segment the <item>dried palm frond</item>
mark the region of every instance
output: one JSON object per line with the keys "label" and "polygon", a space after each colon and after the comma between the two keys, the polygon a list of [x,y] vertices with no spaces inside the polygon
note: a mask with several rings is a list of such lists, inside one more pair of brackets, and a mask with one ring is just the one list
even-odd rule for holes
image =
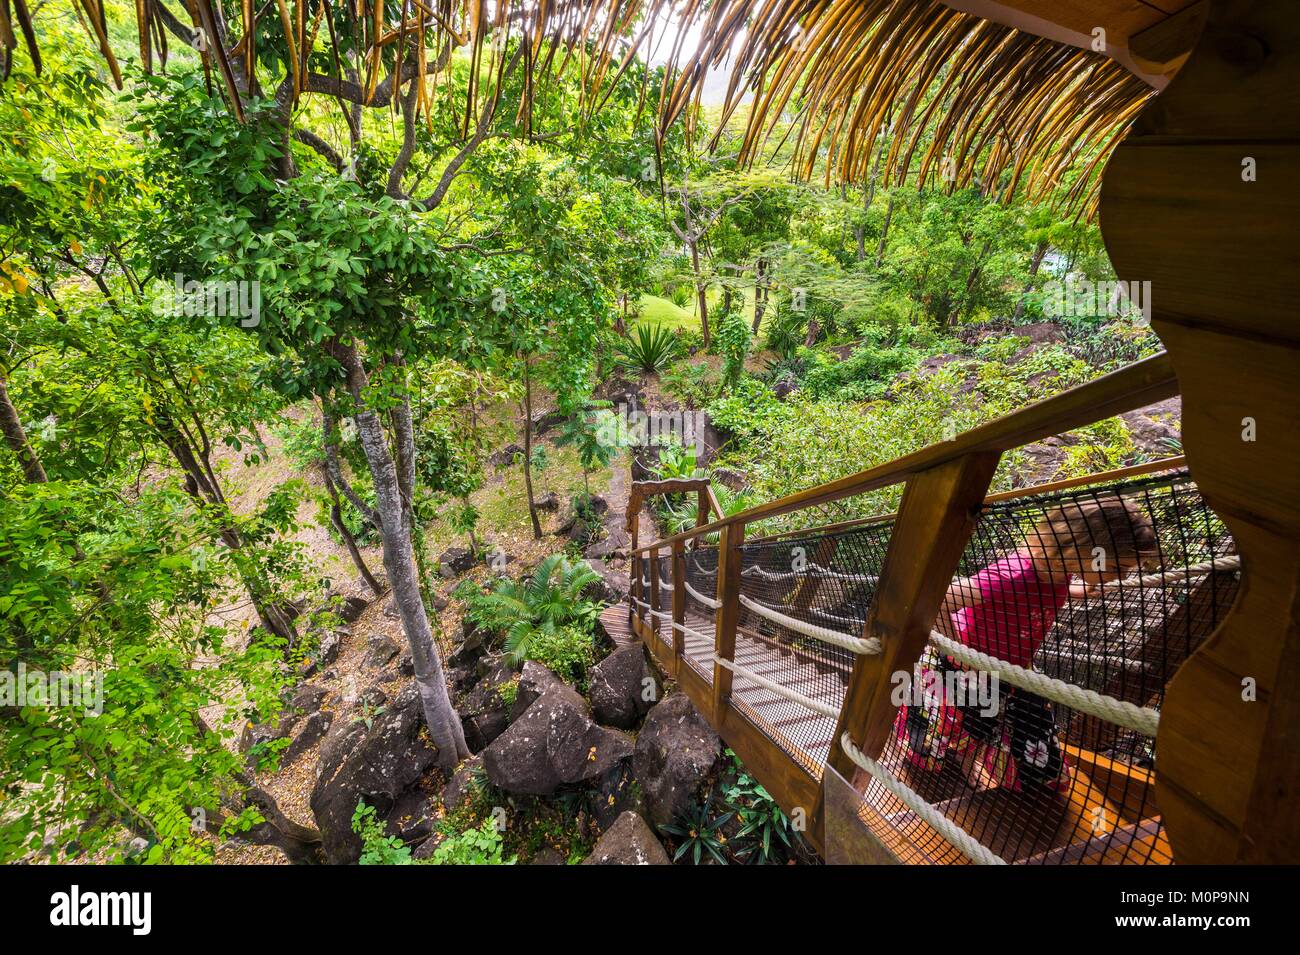
{"label": "dried palm frond", "polygon": [[733,73],[722,115],[729,121],[746,96],[753,97],[741,138],[741,160],[753,161],[780,127],[794,121],[794,171],[805,179],[820,173],[828,181],[864,181],[877,141],[887,143],[882,181],[980,186],[986,193],[1007,196],[1019,189],[1038,199],[1061,187],[1064,174],[1082,159],[1084,172],[1068,184],[1067,202],[1093,212],[1099,180],[1094,174],[1153,90],[1114,60],[954,10],[936,0],[714,0],[707,10],[703,45],[681,67],[661,106],[663,119],[670,122],[697,104],[708,70],[729,63]]}
{"label": "dried palm frond", "polygon": [[[1019,189],[1037,198],[1057,190],[1069,170],[1084,170],[1067,184],[1070,203],[1091,209],[1101,163],[1151,92],[1144,82],[1104,55],[1082,50],[953,10],[938,0],[379,0],[333,0],[345,13],[347,31],[336,31],[331,0],[281,0],[261,5],[239,0],[222,20],[209,0],[184,0],[195,34],[167,8],[180,0],[135,0],[142,62],[150,70],[155,52],[165,55],[164,28],[191,44],[202,30],[202,66],[217,71],[234,114],[259,90],[254,37],[259,18],[282,29],[289,53],[286,76],[274,78],[294,101],[304,94],[323,93],[364,105],[399,107],[399,91],[414,80],[413,111],[428,116],[437,80],[455,49],[465,49],[470,67],[462,134],[472,137],[477,118],[494,114],[509,80],[518,78],[519,101],[509,104],[522,124],[531,126],[531,98],[550,80],[573,66],[582,80],[584,110],[597,110],[638,53],[645,58],[671,38],[658,108],[662,125],[682,120],[693,137],[705,77],[715,68],[730,64],[731,76],[722,113],[725,126],[748,100],[741,143],[742,160],[754,161],[777,132],[794,144],[793,168],[801,177],[858,182],[868,176],[873,153],[882,142],[884,182],[978,184],[986,193],[1007,196]],[[16,48],[15,17],[34,63],[38,55],[25,0],[0,0],[0,76]],[[120,74],[108,42],[102,0],[72,0],[119,84]],[[325,45],[329,75],[312,73],[308,55]],[[698,22],[703,42],[687,55],[685,23]],[[340,39],[356,55],[340,56]]]}

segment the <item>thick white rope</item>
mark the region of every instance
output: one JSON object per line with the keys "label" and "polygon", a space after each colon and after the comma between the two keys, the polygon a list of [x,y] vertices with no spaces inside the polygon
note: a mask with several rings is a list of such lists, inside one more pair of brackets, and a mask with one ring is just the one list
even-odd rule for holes
{"label": "thick white rope", "polygon": [[788,616],[751,599],[743,594],[739,594],[740,603],[755,613],[789,629],[830,644],[836,645],[861,655],[875,655],[881,653],[881,645],[878,638],[865,638],[857,637]]}
{"label": "thick white rope", "polygon": [[685,579],[683,582],[685,590],[696,600],[703,605],[715,610],[721,607],[720,602],[704,595],[695,590]]}
{"label": "thick white rope", "polygon": [[976,669],[995,673],[1012,685],[1128,729],[1134,730],[1150,737],[1156,737],[1160,714],[1153,708],[1143,707],[1066,682],[978,651],[954,640],[937,631],[931,631],[930,640],[940,651],[960,662]]}
{"label": "thick white rope", "polygon": [[887,790],[902,802],[926,823],[976,863],[986,865],[1004,865],[1009,864],[979,842],[966,831],[940,812],[917,793],[899,780],[881,765],[861,752],[853,743],[846,731],[840,739],[842,749],[851,761],[874,777]]}
{"label": "thick white rope", "polygon": [[1185,567],[1154,573],[1137,578],[1123,578],[1102,584],[1102,589],[1137,588],[1158,585],[1169,579],[1188,578],[1204,576],[1219,570],[1235,570],[1240,568],[1240,556],[1232,555]]}
{"label": "thick white rope", "polygon": [[828,705],[768,679],[742,665],[714,655],[713,662],[775,694],[797,703],[823,716],[836,720],[840,717],[838,708]]}
{"label": "thick white rope", "polygon": [[811,561],[808,567],[817,572],[817,576],[826,579],[842,580],[862,584],[874,584],[878,582],[878,576],[872,575],[859,575],[840,572]]}
{"label": "thick white rope", "polygon": [[814,607],[810,607],[807,611],[823,619],[829,620],[841,624],[848,624],[860,628],[864,626],[864,621],[858,619],[846,617],[830,613],[822,608]]}

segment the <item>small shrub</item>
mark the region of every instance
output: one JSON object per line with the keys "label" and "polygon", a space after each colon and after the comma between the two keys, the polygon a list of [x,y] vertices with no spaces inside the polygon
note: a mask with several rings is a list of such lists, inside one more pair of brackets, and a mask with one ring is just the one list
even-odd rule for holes
{"label": "small shrub", "polygon": [[362,838],[363,848],[359,861],[361,865],[397,865],[412,864],[411,852],[401,839],[387,834],[382,823],[378,820],[374,807],[366,805],[363,801],[359,801],[352,819],[352,830]]}
{"label": "small shrub", "polygon": [[593,635],[587,628],[577,625],[569,625],[550,631],[540,631],[532,636],[527,645],[525,657],[545,666],[563,679],[580,688],[585,688],[589,668],[595,663],[595,649]]}
{"label": "small shrub", "polygon": [[514,865],[515,857],[503,858],[502,836],[498,831],[493,819],[489,818],[476,828],[472,828],[444,840],[434,851],[428,862],[433,865]]}
{"label": "small shrub", "polygon": [[570,562],[564,554],[552,554],[538,564],[532,575],[521,581],[498,579],[488,593],[466,593],[467,614],[472,621],[490,630],[504,633],[510,657],[516,663],[533,657],[531,648],[532,642],[573,624],[589,634],[600,611],[600,604],[582,597],[584,589],[601,579],[585,561]]}
{"label": "small shrub", "polygon": [[716,334],[716,350],[724,359],[722,374],[724,387],[729,390],[739,381],[744,369],[744,362],[749,353],[751,342],[751,332],[748,324],[739,312],[732,311],[724,315]]}

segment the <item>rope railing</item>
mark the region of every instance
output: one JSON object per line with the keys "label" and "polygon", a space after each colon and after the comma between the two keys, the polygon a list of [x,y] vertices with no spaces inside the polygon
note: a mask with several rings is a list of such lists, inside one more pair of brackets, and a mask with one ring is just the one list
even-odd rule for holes
{"label": "rope railing", "polygon": [[868,773],[928,825],[977,864],[992,865],[1007,865],[1007,861],[994,853],[924,799],[921,795],[903,783],[878,762],[868,757],[855,746],[847,731],[840,738],[841,748],[847,757],[856,765]]}
{"label": "rope railing", "polygon": [[703,605],[711,609],[716,610],[721,607],[721,603],[715,599],[705,596],[693,588],[688,581],[683,581],[686,592],[698,602]]}
{"label": "rope railing", "polygon": [[1239,570],[1241,565],[1240,558],[1237,554],[1191,565],[1187,567],[1157,572],[1135,578],[1123,578],[1106,582],[1101,585],[1101,589],[1138,588],[1145,588],[1163,584],[1169,581],[1188,580],[1203,577],[1218,571]]}
{"label": "rope railing", "polygon": [[1013,685],[1086,714],[1100,718],[1151,737],[1156,735],[1159,722],[1159,711],[1148,707],[1142,707],[1038,672],[981,652],[956,641],[937,631],[931,631],[930,640],[939,650],[961,663],[979,670],[995,674]]}
{"label": "rope railing", "polygon": [[858,637],[814,624],[789,616],[757,602],[742,593],[739,597],[739,602],[752,612],[784,627],[812,638],[841,647],[855,653],[863,655],[877,655],[882,651],[879,639],[874,637],[866,638]]}

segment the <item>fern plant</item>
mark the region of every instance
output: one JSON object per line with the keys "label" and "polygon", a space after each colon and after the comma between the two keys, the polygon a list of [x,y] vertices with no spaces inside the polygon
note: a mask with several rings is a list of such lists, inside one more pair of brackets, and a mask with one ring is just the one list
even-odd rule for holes
{"label": "fern plant", "polygon": [[505,633],[506,649],[512,662],[518,663],[527,658],[530,642],[541,633],[551,637],[563,628],[578,625],[589,632],[600,612],[600,604],[582,597],[584,590],[601,579],[585,561],[570,562],[562,553],[551,554],[538,564],[531,575],[521,580],[499,579],[488,593],[470,596],[467,614],[471,620],[483,627]]}
{"label": "fern plant", "polygon": [[625,367],[650,373],[657,373],[665,368],[679,355],[679,340],[667,327],[641,324],[634,327],[629,334],[619,345],[618,363]]}

